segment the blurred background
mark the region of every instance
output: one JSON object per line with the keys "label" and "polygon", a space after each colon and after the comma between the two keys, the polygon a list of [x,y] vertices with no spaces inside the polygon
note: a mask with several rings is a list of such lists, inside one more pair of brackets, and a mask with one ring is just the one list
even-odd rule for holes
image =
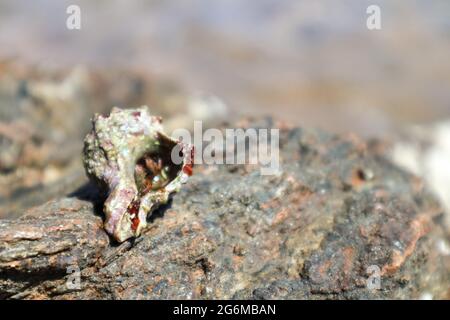
{"label": "blurred background", "polygon": [[[11,216],[30,205],[74,187],[83,180],[78,157],[82,138],[89,127],[89,119],[93,112],[105,112],[113,105],[128,106],[148,104],[168,121],[168,127],[189,126],[190,119],[199,118],[212,121],[238,119],[243,116],[270,115],[294,125],[317,127],[333,132],[355,132],[365,137],[377,137],[394,141],[391,156],[396,162],[427,180],[433,189],[450,209],[450,126],[446,121],[450,114],[450,2],[445,0],[323,0],[317,1],[295,0],[103,0],[93,1],[37,0],[33,1],[1,0],[0,5],[0,125],[1,169],[0,215]],[[66,9],[71,3],[81,7],[81,30],[68,30]],[[381,7],[381,30],[367,30],[367,6],[375,4]],[[76,176],[61,184],[62,177],[69,177]]]}
{"label": "blurred background", "polygon": [[[379,0],[375,1],[353,0],[334,1],[330,0],[311,1],[303,0],[162,0],[132,1],[114,0],[84,1],[41,0],[31,1],[2,0],[0,6],[0,52],[2,57],[18,57],[23,61],[37,63],[46,67],[68,67],[82,64],[96,67],[134,69],[156,76],[172,76],[186,90],[212,93],[224,100],[233,112],[265,112],[302,124],[322,126],[329,130],[357,130],[364,134],[377,134],[400,123],[429,122],[450,115],[450,2],[445,0]],[[82,27],[78,32],[65,28],[66,9],[72,3],[81,7]],[[381,31],[369,31],[366,26],[366,9],[372,3],[381,7],[382,27]]]}

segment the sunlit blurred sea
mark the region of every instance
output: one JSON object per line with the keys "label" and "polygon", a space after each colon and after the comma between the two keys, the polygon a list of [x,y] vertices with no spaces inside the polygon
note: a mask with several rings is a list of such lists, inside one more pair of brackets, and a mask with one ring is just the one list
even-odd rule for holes
{"label": "sunlit blurred sea", "polygon": [[[157,77],[168,77],[176,80],[185,90],[211,93],[221,98],[229,107],[232,114],[271,114],[294,123],[340,131],[354,130],[365,135],[381,135],[405,124],[414,123],[427,123],[450,117],[450,2],[443,0],[340,0],[307,1],[303,0],[219,0],[89,1],[36,0],[32,1],[9,0],[0,2],[0,58],[14,58],[52,68],[65,68],[80,64],[103,68],[122,68],[136,69]],[[65,23],[67,6],[74,3],[81,6],[82,29],[78,31],[67,30]],[[371,31],[366,28],[366,9],[369,4],[377,4],[381,7],[382,30]]]}

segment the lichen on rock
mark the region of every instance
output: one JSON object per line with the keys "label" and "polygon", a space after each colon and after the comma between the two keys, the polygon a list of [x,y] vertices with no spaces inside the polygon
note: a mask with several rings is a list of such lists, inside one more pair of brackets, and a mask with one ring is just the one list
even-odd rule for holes
{"label": "lichen on rock", "polygon": [[[97,182],[107,193],[107,198],[104,204],[105,224],[105,230],[118,241],[122,242],[129,238],[139,236],[146,225],[147,215],[160,205],[166,203],[172,193],[178,191],[180,187],[187,179],[191,172],[193,150],[192,146],[173,139],[163,133],[163,129],[160,117],[151,116],[147,106],[124,110],[114,107],[108,117],[96,113],[93,119],[93,129],[85,138],[83,160],[86,172],[90,178]],[[175,163],[172,158],[172,151],[178,152],[181,157],[180,163]]]}

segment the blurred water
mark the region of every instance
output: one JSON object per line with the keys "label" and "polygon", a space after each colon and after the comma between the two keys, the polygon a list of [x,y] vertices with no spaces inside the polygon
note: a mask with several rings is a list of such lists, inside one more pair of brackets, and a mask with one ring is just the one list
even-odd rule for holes
{"label": "blurred water", "polygon": [[[324,127],[330,130],[354,130],[367,135],[382,135],[405,123],[423,123],[450,116],[450,2],[443,0],[340,0],[309,1],[305,0],[194,0],[112,1],[8,0],[0,2],[0,57],[15,57],[47,67],[68,67],[79,64],[110,68],[133,68],[157,76],[174,78],[188,90],[210,92],[222,98],[234,113],[268,113],[298,124]],[[82,31],[70,31],[65,28],[66,8],[70,4],[80,4],[82,12]],[[369,4],[378,4],[382,10],[382,31],[369,31],[366,27],[366,9]]]}

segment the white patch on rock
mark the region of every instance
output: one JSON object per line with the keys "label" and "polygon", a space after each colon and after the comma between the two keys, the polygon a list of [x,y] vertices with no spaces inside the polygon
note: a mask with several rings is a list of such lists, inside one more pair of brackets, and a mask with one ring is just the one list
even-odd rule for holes
{"label": "white patch on rock", "polygon": [[450,120],[425,127],[415,127],[408,131],[410,135],[406,140],[397,143],[394,147],[391,154],[391,159],[397,164],[407,170],[423,178],[429,187],[439,199],[443,205],[447,214],[446,219],[447,227],[450,227]]}

